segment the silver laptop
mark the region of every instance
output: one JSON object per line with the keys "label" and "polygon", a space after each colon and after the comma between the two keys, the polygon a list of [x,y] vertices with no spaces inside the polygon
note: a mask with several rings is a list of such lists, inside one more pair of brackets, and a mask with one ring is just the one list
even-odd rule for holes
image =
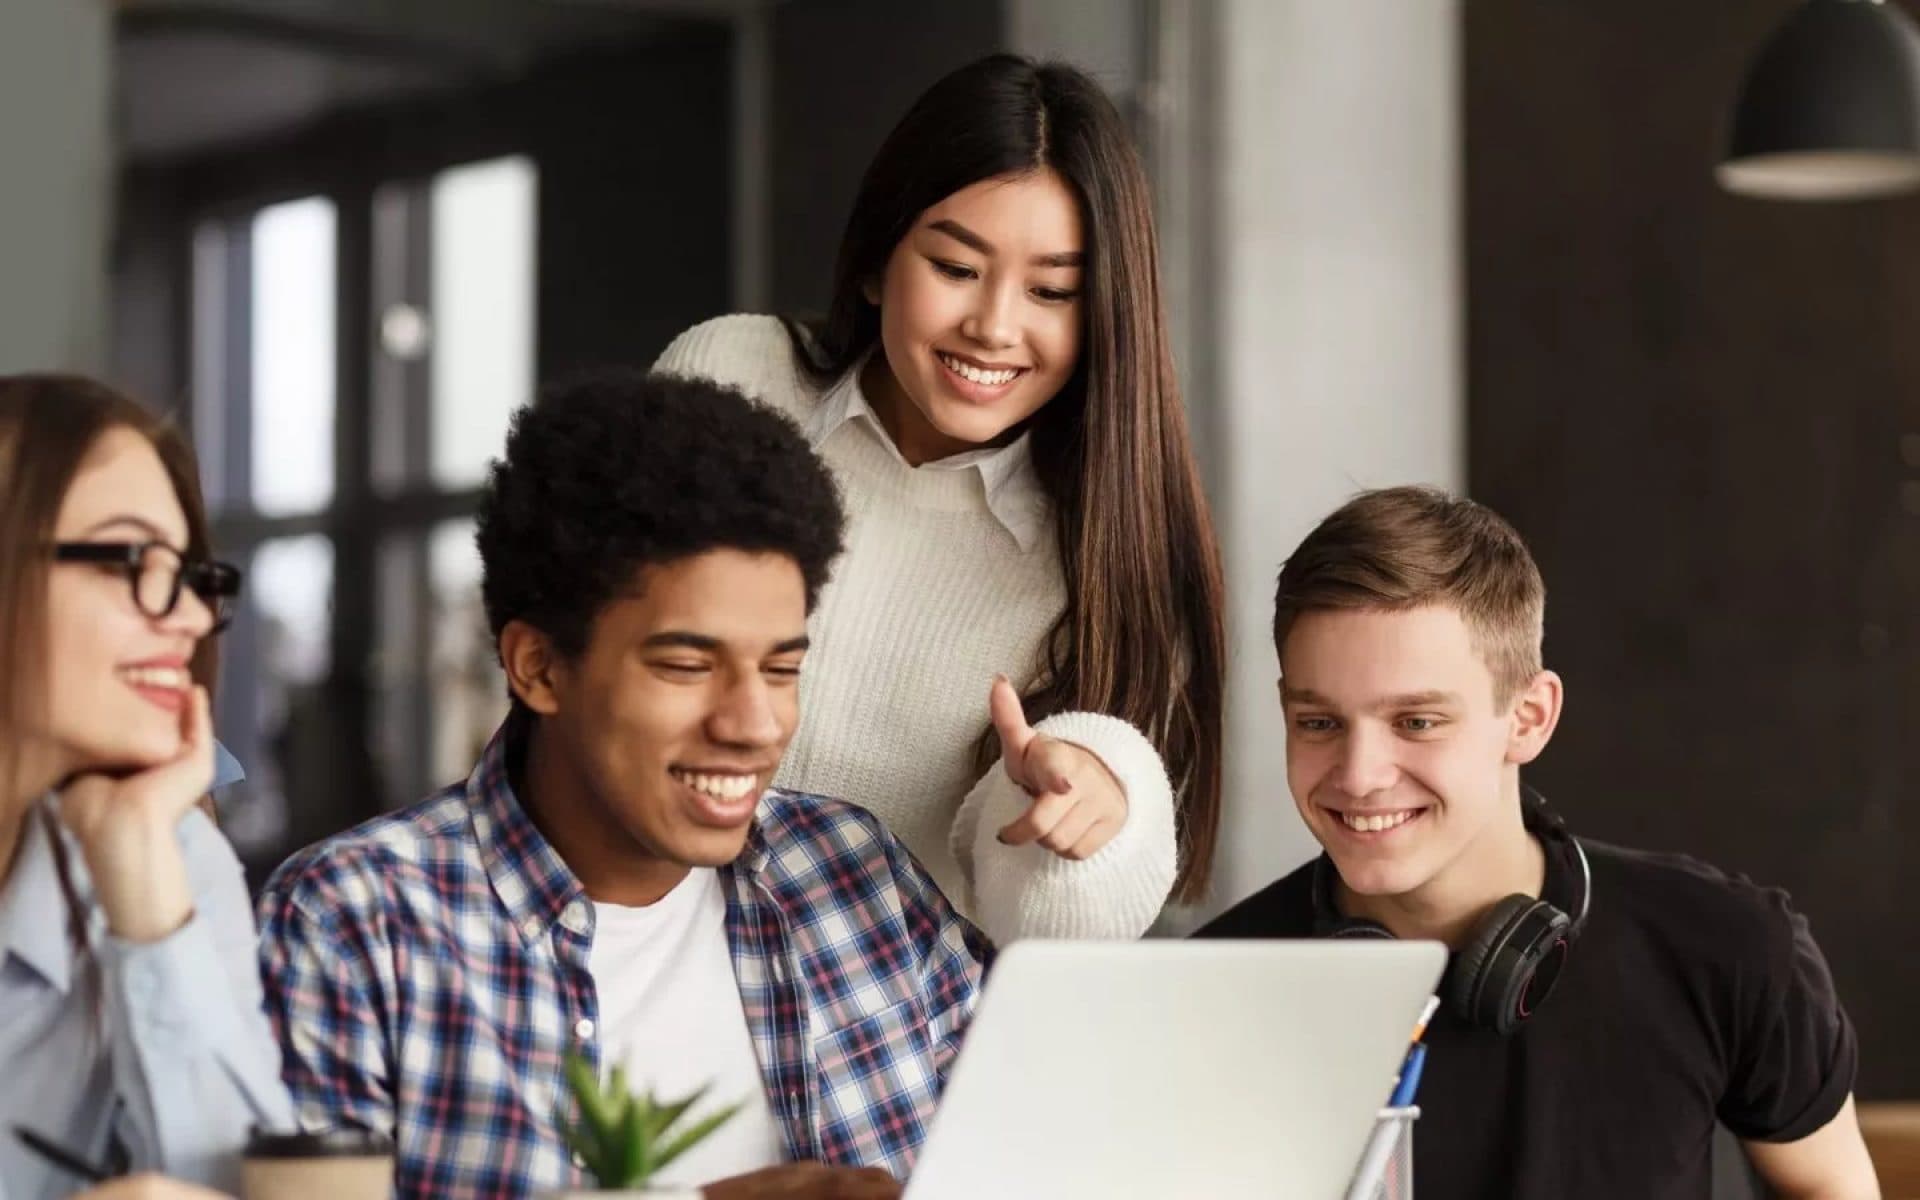
{"label": "silver laptop", "polygon": [[977,1200],[1008,1197],[1340,1199],[1345,1193],[1377,1114],[1386,1102],[1418,1016],[1445,968],[1446,950],[1437,943],[1377,941],[1170,941],[1069,943],[1032,941],[1013,944],[994,967],[906,1193],[907,1200]]}

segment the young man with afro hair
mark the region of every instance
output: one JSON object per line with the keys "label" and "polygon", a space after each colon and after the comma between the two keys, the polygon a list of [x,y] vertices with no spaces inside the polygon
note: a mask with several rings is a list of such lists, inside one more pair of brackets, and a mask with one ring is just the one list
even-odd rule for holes
{"label": "young man with afro hair", "polygon": [[898,842],[864,809],[769,786],[796,723],[808,617],[842,543],[844,516],[829,473],[787,419],[711,383],[609,374],[554,387],[518,415],[485,490],[478,526],[485,606],[512,695],[511,712],[469,777],[416,806],[366,823],[294,856],[274,875],[261,901],[264,979],[302,1125],[371,1128],[395,1138],[399,1196],[521,1196],[580,1182],[564,1133],[573,1114],[562,1067],[570,1054],[672,1100],[706,1087],[688,1122],[737,1103],[741,1110],[664,1173],[713,1197],[893,1195],[914,1159],[968,1020],[990,952]]}

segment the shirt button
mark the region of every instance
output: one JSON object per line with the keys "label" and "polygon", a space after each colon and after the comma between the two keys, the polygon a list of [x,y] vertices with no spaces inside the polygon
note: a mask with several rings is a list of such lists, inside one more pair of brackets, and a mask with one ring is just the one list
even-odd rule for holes
{"label": "shirt button", "polygon": [[596,1025],[591,1019],[581,1018],[574,1026],[574,1034],[579,1041],[588,1041],[594,1036]]}

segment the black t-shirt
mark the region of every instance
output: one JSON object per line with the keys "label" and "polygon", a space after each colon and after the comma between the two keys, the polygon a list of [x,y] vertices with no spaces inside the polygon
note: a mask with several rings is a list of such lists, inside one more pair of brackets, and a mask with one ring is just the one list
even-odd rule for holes
{"label": "black t-shirt", "polygon": [[[1545,1004],[1510,1037],[1470,1029],[1443,1007],[1428,1029],[1428,1057],[1416,1101],[1422,1111],[1414,1131],[1415,1189],[1421,1200],[1695,1198],[1711,1195],[1711,1141],[1717,1119],[1745,1140],[1791,1141],[1815,1132],[1835,1116],[1852,1090],[1856,1067],[1856,1039],[1806,922],[1781,890],[1765,889],[1686,857],[1622,849],[1582,839],[1590,863],[1592,904]],[[1213,938],[1311,937],[1317,931],[1311,863],[1226,912],[1195,935]],[[1571,842],[1547,838],[1546,899],[1571,915],[1578,911],[1582,880]]]}

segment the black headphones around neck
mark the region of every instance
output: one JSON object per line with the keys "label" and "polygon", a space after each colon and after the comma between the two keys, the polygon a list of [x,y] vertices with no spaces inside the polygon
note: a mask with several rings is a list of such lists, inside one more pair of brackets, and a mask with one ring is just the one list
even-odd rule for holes
{"label": "black headphones around neck", "polygon": [[[1478,922],[1465,944],[1453,955],[1441,983],[1441,997],[1451,1013],[1474,1029],[1509,1035],[1545,1003],[1564,966],[1569,946],[1585,923],[1591,907],[1591,873],[1585,851],[1537,793],[1525,793],[1524,818],[1528,831],[1543,840],[1551,861],[1555,848],[1568,847],[1580,870],[1578,915],[1572,919],[1548,901],[1517,893],[1501,900]],[[1338,873],[1325,853],[1314,861],[1314,936],[1336,938],[1393,938],[1393,934],[1380,923],[1341,915],[1334,889]]]}

